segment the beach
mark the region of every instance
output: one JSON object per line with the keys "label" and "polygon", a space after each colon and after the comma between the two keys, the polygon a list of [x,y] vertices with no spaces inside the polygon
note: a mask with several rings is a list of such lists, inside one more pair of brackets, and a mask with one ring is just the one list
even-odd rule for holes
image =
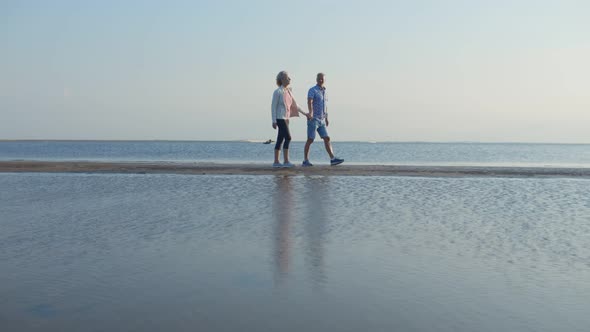
{"label": "beach", "polygon": [[209,331],[366,332],[589,332],[590,328],[590,96],[589,1],[307,1],[198,1],[2,1],[1,10],[0,103],[0,332]]}
{"label": "beach", "polygon": [[334,166],[322,165],[310,167],[274,168],[269,164],[251,163],[226,163],[196,162],[192,163],[182,162],[115,162],[85,161],[0,161],[0,172],[53,172],[94,173],[145,174],[192,174],[259,175],[303,175],[366,176],[416,176],[449,177],[471,176],[482,177],[557,177],[586,178],[590,177],[590,168],[523,167],[465,166],[382,165],[342,165]]}

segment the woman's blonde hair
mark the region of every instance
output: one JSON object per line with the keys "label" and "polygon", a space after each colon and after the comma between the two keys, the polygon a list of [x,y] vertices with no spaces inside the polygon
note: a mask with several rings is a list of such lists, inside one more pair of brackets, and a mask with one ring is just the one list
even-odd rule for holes
{"label": "woman's blonde hair", "polygon": [[277,74],[276,78],[276,82],[277,86],[281,86],[283,81],[288,75],[287,71],[281,71]]}

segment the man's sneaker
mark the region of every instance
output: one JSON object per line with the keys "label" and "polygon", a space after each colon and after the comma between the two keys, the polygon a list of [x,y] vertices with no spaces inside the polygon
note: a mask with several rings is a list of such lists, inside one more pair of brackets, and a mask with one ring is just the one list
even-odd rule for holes
{"label": "man's sneaker", "polygon": [[309,167],[314,165],[308,160],[305,160],[302,162],[302,166],[305,167]]}
{"label": "man's sneaker", "polygon": [[339,165],[339,164],[343,163],[344,160],[339,158],[333,158],[330,162],[331,166]]}
{"label": "man's sneaker", "polygon": [[289,162],[285,162],[287,163],[283,163],[282,167],[289,168],[294,167],[294,164],[293,164]]}
{"label": "man's sneaker", "polygon": [[273,163],[273,167],[276,168],[284,167],[283,166],[283,164],[279,163]]}

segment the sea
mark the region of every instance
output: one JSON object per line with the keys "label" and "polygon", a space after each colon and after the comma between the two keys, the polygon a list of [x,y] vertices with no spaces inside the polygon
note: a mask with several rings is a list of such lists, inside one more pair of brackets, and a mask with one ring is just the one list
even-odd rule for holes
{"label": "sea", "polygon": [[[70,173],[0,173],[0,331],[485,331],[588,331],[590,300],[590,178],[384,176],[116,174]],[[530,144],[334,142],[336,154],[352,164],[461,165],[564,167],[590,167],[590,145]],[[178,142],[0,141],[0,160],[56,160],[249,163],[271,163],[273,146],[255,142]],[[313,143],[312,162],[329,164],[323,146]],[[303,142],[293,142],[293,160],[302,154]]]}

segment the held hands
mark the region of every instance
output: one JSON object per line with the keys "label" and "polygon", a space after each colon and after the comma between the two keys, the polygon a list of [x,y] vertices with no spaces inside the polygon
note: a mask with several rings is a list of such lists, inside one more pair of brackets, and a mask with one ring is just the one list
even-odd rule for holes
{"label": "held hands", "polygon": [[277,123],[275,122],[274,121],[272,125],[273,129],[276,129],[277,127]]}
{"label": "held hands", "polygon": [[314,117],[313,116],[311,112],[309,113],[305,113],[306,118],[309,120],[310,120]]}
{"label": "held hands", "polygon": [[326,123],[326,127],[329,126],[329,122],[328,118],[325,119]]}

